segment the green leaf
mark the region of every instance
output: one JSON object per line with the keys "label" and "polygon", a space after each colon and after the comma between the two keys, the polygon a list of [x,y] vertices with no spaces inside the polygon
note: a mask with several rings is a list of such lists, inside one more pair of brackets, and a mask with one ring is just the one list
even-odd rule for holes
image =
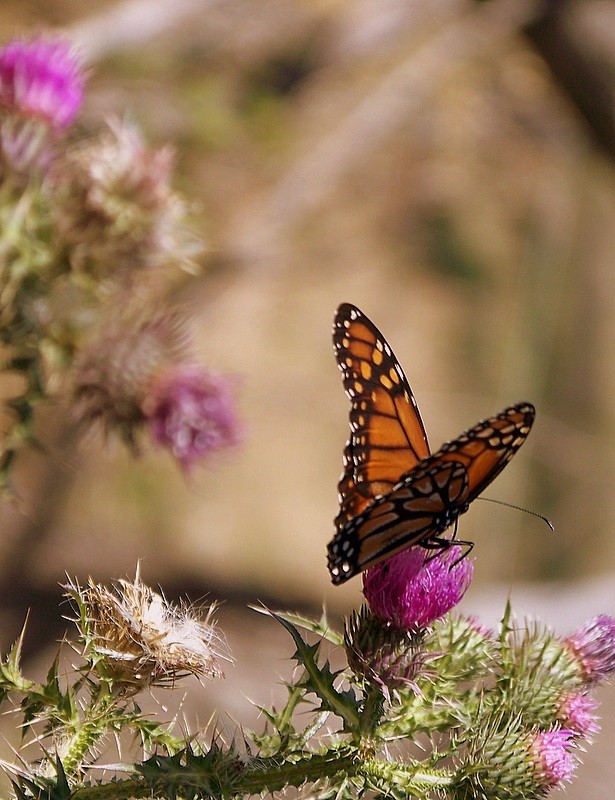
{"label": "green leaf", "polygon": [[[343,635],[334,630],[330,627],[326,617],[326,613],[323,609],[323,614],[320,620],[312,620],[294,612],[285,612],[281,611],[275,612],[279,618],[283,619],[298,628],[302,628],[318,635],[322,638],[337,646],[343,646],[344,642]],[[269,609],[257,606],[250,606],[255,611],[268,615],[272,615]]]}
{"label": "green leaf", "polygon": [[62,763],[58,757],[56,757],[56,764],[57,780],[54,793],[52,794],[53,800],[69,800],[71,794],[71,790],[64,771]]}
{"label": "green leaf", "polygon": [[242,765],[237,755],[232,749],[224,751],[214,743],[204,755],[196,755],[188,748],[172,756],[163,756],[155,755],[135,768],[141,774],[155,796],[191,798],[204,797],[222,798],[235,794],[234,788],[243,771]]}
{"label": "green leaf", "polygon": [[316,658],[321,644],[309,645],[304,641],[296,627],[285,618],[274,612],[269,612],[271,616],[283,625],[293,638],[297,647],[294,658],[305,667],[306,675],[302,683],[305,688],[317,695],[321,701],[321,709],[331,711],[342,718],[347,729],[356,733],[359,729],[360,724],[359,709],[355,695],[352,691],[340,692],[334,687],[334,681],[339,673],[332,673],[327,661],[321,668],[317,663]]}
{"label": "green leaf", "polygon": [[19,772],[16,779],[12,782],[16,797],[20,800],[68,800],[71,796],[72,792],[67,780],[61,761],[56,758],[56,771],[57,775],[55,779],[50,777],[31,775],[26,776],[23,772]]}
{"label": "green leaf", "polygon": [[21,670],[21,655],[27,622],[27,619],[19,636],[11,648],[5,660],[0,663],[0,701],[4,700],[7,694],[12,691],[22,693],[28,692],[35,684],[23,676]]}

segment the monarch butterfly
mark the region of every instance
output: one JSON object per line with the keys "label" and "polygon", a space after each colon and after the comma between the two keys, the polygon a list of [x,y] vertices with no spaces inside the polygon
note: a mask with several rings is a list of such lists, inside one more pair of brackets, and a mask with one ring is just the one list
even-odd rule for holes
{"label": "monarch butterfly", "polygon": [[501,471],[526,439],[534,420],[535,410],[530,403],[519,403],[479,423],[431,454],[424,426],[413,393],[391,348],[376,326],[355,306],[346,303],[339,306],[334,320],[333,339],[336,359],[343,376],[344,389],[350,401],[350,436],[344,451],[344,469],[338,485],[340,509],[335,521],[336,532],[328,547],[328,565],[333,584],[340,584],[362,571],[413,545],[419,545],[428,550],[442,551],[453,545],[467,545],[470,550],[474,543],[441,536],[468,509],[469,505]]}

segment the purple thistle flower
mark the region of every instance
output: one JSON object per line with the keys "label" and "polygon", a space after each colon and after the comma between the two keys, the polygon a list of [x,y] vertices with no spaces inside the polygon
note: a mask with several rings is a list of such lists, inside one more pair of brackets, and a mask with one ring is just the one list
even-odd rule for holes
{"label": "purple thistle flower", "polygon": [[83,71],[70,44],[62,39],[50,39],[40,36],[28,41],[17,39],[0,48],[0,104],[25,117],[33,116],[43,120],[56,130],[62,130],[72,122],[82,103],[85,79]]}
{"label": "purple thistle flower", "polygon": [[531,747],[539,777],[543,789],[550,789],[566,781],[570,780],[577,765],[570,751],[574,733],[570,730],[556,730],[538,733],[533,740]]}
{"label": "purple thistle flower", "polygon": [[588,737],[598,732],[600,728],[597,718],[594,712],[598,706],[598,702],[587,694],[576,692],[568,695],[560,705],[557,716],[565,727],[571,730],[576,734],[583,737]]}
{"label": "purple thistle flower", "polygon": [[403,630],[414,630],[426,627],[449,611],[460,601],[472,580],[474,569],[473,561],[465,558],[452,566],[459,553],[449,550],[427,561],[425,549],[418,547],[412,547],[367,570],[363,577],[363,592],[372,612],[381,619],[390,623]]}
{"label": "purple thistle flower", "polygon": [[568,636],[564,642],[572,652],[583,672],[585,679],[589,682],[596,682],[603,679],[615,670],[615,619],[609,615],[601,614],[591,619],[580,628]]}
{"label": "purple thistle flower", "polygon": [[227,379],[204,371],[197,366],[183,364],[176,367],[171,367],[155,376],[150,383],[143,404],[143,410],[153,439],[170,450],[184,469],[188,470],[197,462],[215,451],[239,443],[239,427],[231,391],[231,382]]}

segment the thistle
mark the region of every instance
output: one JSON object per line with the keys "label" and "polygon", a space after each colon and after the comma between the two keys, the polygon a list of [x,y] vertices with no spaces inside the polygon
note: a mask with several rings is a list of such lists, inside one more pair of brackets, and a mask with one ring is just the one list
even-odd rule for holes
{"label": "thistle", "polygon": [[[62,160],[56,164],[53,178],[57,199],[52,208],[53,220],[71,269],[85,274],[105,284],[109,281],[130,282],[139,270],[195,270],[194,259],[201,250],[200,244],[190,232],[186,222],[186,203],[171,187],[174,153],[168,146],[154,150],[147,147],[136,127],[114,120],[97,138],[85,141],[69,149]],[[140,274],[140,281],[146,280],[156,286],[161,276]]]}
{"label": "thistle", "polygon": [[[343,303],[336,316],[334,344],[351,404],[351,437],[339,486],[342,503],[329,558],[333,581],[341,584],[363,569],[364,605],[338,629],[327,620],[266,611],[291,636],[296,667],[283,708],[261,709],[265,728],[226,741],[211,722],[206,731],[189,731],[143,712],[142,696],[175,689],[184,678],[217,679],[230,659],[225,639],[214,623],[215,604],[199,612],[190,602],[173,604],[137,576],[107,585],[70,581],[65,589],[74,612],[73,667],[64,673],[58,656],[40,683],[24,675],[21,663],[22,635],[0,664],[0,702],[20,715],[19,727],[30,740],[13,764],[3,764],[18,800],[119,800],[131,798],[227,798],[265,796],[291,789],[327,798],[371,797],[466,800],[529,800],[544,797],[573,778],[579,753],[598,731],[594,688],[615,672],[615,619],[601,613],[564,638],[540,624],[515,619],[507,606],[497,632],[454,612],[473,578],[474,563],[446,545],[441,536],[522,445],[534,420],[534,407],[524,402],[483,421],[430,456],[425,432],[408,383],[385,338],[357,308]],[[33,440],[34,405],[57,396],[70,398],[74,418],[84,428],[98,424],[139,452],[144,436],[169,451],[184,471],[241,439],[230,379],[198,365],[179,312],[164,300],[176,273],[191,269],[195,248],[186,223],[186,204],[171,187],[172,150],[149,148],[134,127],[114,122],[98,136],[72,145],[68,132],[82,101],[85,75],[67,42],[41,38],[0,47],[0,214],[0,329],[10,368],[21,376],[25,392],[9,401],[15,420],[0,452],[0,478],[5,486],[20,446]],[[400,455],[414,433],[407,471],[373,480],[369,453],[395,451],[394,466],[404,469]],[[101,745],[112,736],[136,742],[114,766],[100,764]],[[417,526],[412,536],[403,528],[408,518]]]}
{"label": "thistle", "polygon": [[[589,632],[599,630],[602,678],[606,678],[615,650],[615,620],[602,616],[565,639],[532,627],[522,634],[507,609],[498,635],[451,613],[414,633],[393,628],[365,607],[347,621],[344,636],[335,632],[324,618],[317,622],[289,614],[270,613],[292,635],[299,672],[287,686],[288,700],[282,709],[263,710],[267,728],[261,733],[243,734],[243,753],[215,733],[179,734],[147,717],[136,700],[141,692],[175,688],[184,676],[219,677],[221,660],[229,659],[223,636],[212,626],[212,607],[199,618],[189,606],[173,606],[159,593],[144,585],[138,573],[134,580],[121,580],[111,587],[71,582],[66,589],[76,611],[78,665],[74,676],[62,678],[54,665],[45,684],[36,684],[21,673],[19,641],[0,665],[0,700],[13,700],[42,747],[41,758],[6,767],[21,799],[48,796],[106,797],[249,796],[311,785],[313,794],[351,798],[374,792],[389,796],[461,800],[527,800],[544,797],[573,778],[580,748],[596,730],[595,705],[588,683],[581,688],[579,673],[570,667],[570,640],[586,643]],[[149,757],[125,762],[118,778],[92,785],[88,776],[103,738],[123,730],[136,732]],[[343,646],[348,661],[334,672],[323,651]],[[543,686],[546,673],[552,675],[551,687]]]}
{"label": "thistle", "polygon": [[81,106],[83,99],[85,77],[78,58],[68,43],[60,39],[53,39],[40,36],[30,40],[18,39],[0,48],[0,148],[5,164],[5,171],[22,172],[28,169],[44,166],[49,162],[56,134],[66,129],[72,122]]}
{"label": "thistle", "polygon": [[167,312],[156,316],[131,315],[124,309],[112,317],[107,329],[91,339],[77,357],[73,375],[74,397],[73,414],[83,427],[100,423],[106,433],[116,432],[136,452],[140,451],[139,440],[144,432],[149,432],[154,443],[168,449],[183,469],[188,470],[215,452],[238,443],[240,436],[234,398],[230,381],[198,365],[189,353],[189,334],[176,313]]}
{"label": "thistle", "polygon": [[110,589],[90,581],[85,589],[72,582],[67,587],[68,594],[81,612],[77,621],[85,647],[84,654],[114,690],[124,696],[135,693],[148,686],[172,686],[188,674],[200,677],[222,677],[220,659],[228,659],[226,644],[212,622],[215,606],[210,606],[202,619],[187,606],[173,606],[160,594],[143,584],[138,573],[133,581],[122,580]]}
{"label": "thistle", "polygon": [[113,121],[98,135],[71,141],[71,126],[84,98],[85,74],[71,45],[60,38],[39,36],[30,40],[18,39],[0,48],[0,343],[5,346],[5,369],[20,376],[23,391],[5,403],[13,422],[0,445],[0,494],[13,497],[12,470],[21,449],[37,443],[34,407],[48,400],[72,402],[72,417],[84,427],[101,422],[106,432],[115,432],[137,453],[141,431],[149,433],[154,443],[167,449],[186,471],[215,452],[240,440],[231,381],[200,365],[187,346],[187,336],[167,298],[181,276],[195,272],[195,259],[203,248],[187,224],[187,203],[172,187],[174,156],[171,147],[149,148],[135,126]]}
{"label": "thistle", "polygon": [[231,380],[205,370],[194,364],[172,365],[154,376],[148,386],[142,407],[153,441],[170,450],[183,469],[188,470],[214,452],[237,444],[240,440],[240,429],[234,405]]}
{"label": "thistle", "polygon": [[457,556],[451,549],[426,561],[424,548],[412,547],[365,571],[363,578],[363,592],[370,607],[376,616],[403,630],[418,630],[426,627],[449,611],[460,602],[471,582],[474,570],[472,560],[465,558],[459,561]]}
{"label": "thistle", "polygon": [[72,581],[65,588],[76,614],[74,620],[79,638],[73,646],[77,660],[71,674],[59,674],[59,654],[47,675],[46,683],[38,683],[25,677],[21,669],[21,647],[23,634],[0,666],[0,701],[14,706],[23,716],[23,733],[31,733],[41,750],[39,758],[12,766],[4,765],[6,770],[21,786],[17,796],[33,797],[57,781],[57,787],[83,785],[90,765],[96,762],[101,744],[105,739],[126,731],[136,737],[145,753],[160,746],[168,753],[178,752],[187,745],[165,724],[159,724],[142,712],[135,699],[140,692],[158,687],[176,687],[186,675],[213,678],[221,677],[220,661],[230,659],[224,638],[213,624],[214,605],[201,612],[187,605],[174,606],[161,595],[143,584],[138,571],[135,580],[121,580],[110,588],[90,582],[85,588]]}

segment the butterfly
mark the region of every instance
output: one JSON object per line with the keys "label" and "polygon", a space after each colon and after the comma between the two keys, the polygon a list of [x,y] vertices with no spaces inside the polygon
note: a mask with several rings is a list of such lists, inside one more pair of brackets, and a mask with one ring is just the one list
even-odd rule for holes
{"label": "butterfly", "polygon": [[[334,321],[333,340],[336,359],[343,376],[343,385],[350,402],[350,436],[345,447],[343,459],[344,469],[338,485],[340,508],[335,521],[336,532],[328,547],[328,565],[333,584],[340,584],[366,569],[413,545],[440,552],[454,545],[466,546],[466,556],[474,544],[455,538],[458,517],[467,511],[470,504],[503,469],[526,439],[534,420],[535,410],[530,403],[518,403],[477,424],[432,454],[415,398],[395,354],[377,327],[355,306],[345,303],[338,307]],[[451,539],[441,535],[453,524],[456,528]]]}

